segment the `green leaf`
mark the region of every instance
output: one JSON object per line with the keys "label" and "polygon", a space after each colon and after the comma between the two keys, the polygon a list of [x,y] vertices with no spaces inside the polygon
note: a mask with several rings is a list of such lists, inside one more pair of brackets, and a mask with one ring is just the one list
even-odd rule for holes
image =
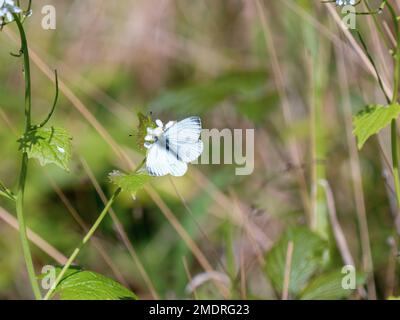
{"label": "green leaf", "polygon": [[[346,275],[339,270],[326,274],[317,277],[311,281],[302,293],[300,298],[303,300],[332,300],[348,298],[354,291],[356,289],[344,289],[342,286],[342,280]],[[357,274],[356,282],[358,286],[364,282],[364,277]]]}
{"label": "green leaf", "polygon": [[357,138],[358,142],[358,148],[361,149],[364,144],[368,139],[371,136],[378,133],[382,129],[389,125],[392,120],[397,118],[400,112],[400,104],[392,104],[387,106],[379,105],[374,105],[368,106],[363,110],[358,113],[353,119],[353,124],[354,128],[353,133]]}
{"label": "green leaf", "polygon": [[109,177],[112,183],[113,183],[119,187],[124,191],[131,193],[134,197],[138,191],[146,184],[153,178],[144,172],[139,172],[131,174],[125,174],[120,172],[116,170],[109,174]]}
{"label": "green leaf", "polygon": [[71,142],[72,138],[65,129],[52,127],[48,128],[43,127],[34,129],[25,134],[19,141],[20,143],[20,150],[27,153],[29,158],[36,158],[42,166],[52,163],[69,172],[69,164],[71,156],[71,148],[72,150]]}
{"label": "green leaf", "polygon": [[291,268],[289,284],[289,293],[293,296],[297,296],[303,289],[311,277],[323,263],[323,253],[327,243],[317,235],[305,228],[292,228],[287,231],[267,254],[265,270],[269,278],[272,282],[276,290],[280,293],[282,292],[286,265],[287,250],[289,241],[293,241],[293,250],[291,264]]}
{"label": "green leaf", "polygon": [[[137,296],[132,292],[117,282],[100,274],[91,271],[87,271],[76,268],[70,268],[64,276],[54,291],[54,295],[59,295],[61,300],[136,300]],[[57,268],[57,275],[61,270],[61,268]]]}
{"label": "green leaf", "polygon": [[147,128],[155,128],[156,126],[155,122],[154,122],[150,116],[147,116],[140,112],[137,114],[139,122],[138,129],[136,135],[136,142],[138,146],[139,150],[144,151],[148,150],[144,147],[145,140],[145,136],[147,135]]}

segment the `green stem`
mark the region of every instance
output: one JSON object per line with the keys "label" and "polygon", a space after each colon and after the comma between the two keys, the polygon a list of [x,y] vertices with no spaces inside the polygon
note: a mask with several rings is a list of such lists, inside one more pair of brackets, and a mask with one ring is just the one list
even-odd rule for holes
{"label": "green stem", "polygon": [[396,120],[392,120],[391,125],[391,138],[392,158],[393,172],[395,189],[397,204],[398,208],[400,208],[400,184],[399,171],[398,160],[397,133],[397,129]]}
{"label": "green stem", "polygon": [[15,20],[20,34],[21,42],[21,52],[23,55],[24,70],[25,84],[25,132],[28,132],[31,128],[31,83],[30,66],[29,51],[25,32],[22,24],[16,14],[13,14]]}
{"label": "green stem", "polygon": [[362,46],[364,50],[366,55],[367,55],[368,59],[372,65],[376,74],[379,86],[382,92],[385,97],[388,104],[392,103],[391,102],[391,100],[385,90],[382,79],[380,75],[376,64],[371,54],[368,49],[367,45],[362,36],[359,30],[355,30]]}
{"label": "green stem", "polygon": [[[397,205],[400,209],[400,181],[399,168],[398,151],[398,147],[397,126],[396,119],[393,119],[391,123],[391,143],[392,161],[394,181]],[[394,55],[395,64],[394,71],[394,83],[392,100],[392,104],[397,103],[400,78],[400,33],[399,26],[395,12],[393,8],[390,3],[387,3],[390,12],[395,25],[396,43],[396,49]]]}
{"label": "green stem", "polygon": [[59,91],[58,76],[57,70],[55,70],[55,89],[56,89],[52,107],[48,115],[43,122],[39,124],[38,127],[40,128],[44,127],[51,118],[54,113],[58,100],[59,95]]}
{"label": "green stem", "polygon": [[[28,157],[25,151],[22,156],[22,160],[19,181],[16,199],[16,208],[19,227],[19,231],[25,262],[33,292],[36,299],[41,299],[41,292],[36,277],[26,229],[26,226],[24,214],[24,197],[27,173],[28,171]],[[31,88],[30,67],[29,54],[26,36],[22,25],[17,14],[13,14],[20,34],[21,44],[21,52],[23,55],[25,84],[25,134],[31,129]]]}
{"label": "green stem", "polygon": [[75,249],[57,277],[51,289],[47,293],[44,298],[44,300],[48,300],[53,294],[55,289],[62,279],[75,259],[78,255],[83,247],[88,242],[95,232],[104,218],[107,214],[109,210],[121,191],[121,188],[118,188],[114,193],[93,225],[81,242]]}
{"label": "green stem", "polygon": [[23,251],[25,262],[33,292],[36,299],[39,300],[41,299],[41,295],[38,283],[36,279],[32,257],[29,246],[29,242],[27,237],[26,226],[23,209],[25,186],[26,179],[28,167],[28,158],[26,153],[24,153],[22,159],[21,169],[19,181],[18,190],[16,197],[16,208],[17,216],[19,224],[19,233]]}
{"label": "green stem", "polygon": [[[44,300],[50,299],[56,288],[80,252],[84,246],[90,239],[95,232],[106,215],[122,190],[121,188],[117,188],[105,206],[103,210],[91,228],[87,233],[80,243],[75,249],[60,272],[51,288],[45,295]],[[139,171],[143,166],[145,163],[146,157],[137,167],[134,171],[135,173]]]}

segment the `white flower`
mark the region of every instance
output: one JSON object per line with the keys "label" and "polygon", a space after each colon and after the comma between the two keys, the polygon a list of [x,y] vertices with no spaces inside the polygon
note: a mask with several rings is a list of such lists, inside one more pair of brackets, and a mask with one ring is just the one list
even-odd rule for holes
{"label": "white flower", "polygon": [[158,119],[155,122],[157,126],[156,128],[147,128],[147,134],[144,139],[146,142],[144,143],[144,147],[148,149],[150,148],[153,143],[157,141],[160,136],[168,129],[176,123],[176,121],[170,121],[164,126],[162,121]]}
{"label": "white flower", "polygon": [[17,14],[22,12],[21,8],[15,5],[14,1],[12,0],[0,0],[0,24],[6,23],[10,22],[14,20],[13,15],[13,13]]}
{"label": "white flower", "polygon": [[356,0],[336,0],[336,5],[341,6],[351,5],[355,5],[356,4]]}

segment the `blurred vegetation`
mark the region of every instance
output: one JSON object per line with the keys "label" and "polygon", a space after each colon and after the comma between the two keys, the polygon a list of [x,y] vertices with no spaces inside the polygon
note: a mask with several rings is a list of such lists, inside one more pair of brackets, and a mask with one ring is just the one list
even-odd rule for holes
{"label": "blurred vegetation", "polygon": [[[68,1],[36,0],[33,6],[34,15],[26,21],[28,39],[35,57],[32,62],[34,119],[43,119],[50,109],[54,85],[42,70],[55,68],[68,89],[61,92],[59,104],[51,124],[66,127],[73,137],[73,163],[71,173],[66,173],[53,166],[43,168],[36,162],[30,166],[26,196],[27,225],[62,254],[68,256],[85,233],[77,220],[90,227],[104,205],[97,186],[108,196],[113,190],[107,174],[114,170],[129,171],[128,164],[109,143],[110,136],[133,163],[138,164],[144,158],[135,143],[136,115],[139,111],[167,121],[194,115],[201,116],[204,128],[255,128],[255,170],[251,176],[235,176],[235,165],[196,165],[182,178],[163,177],[151,183],[156,193],[140,191],[135,199],[126,194],[119,198],[113,209],[134,248],[128,249],[113,218],[107,217],[96,234],[96,240],[84,249],[77,262],[81,267],[109,276],[127,286],[141,298],[155,298],[134,257],[136,253],[159,298],[220,298],[221,294],[213,279],[227,287],[231,298],[281,299],[284,289],[288,242],[294,244],[288,291],[289,298],[357,299],[366,297],[364,290],[343,291],[338,285],[344,263],[330,222],[327,190],[318,183],[326,180],[332,193],[337,216],[356,266],[359,288],[374,280],[378,299],[399,295],[399,269],[397,237],[393,216],[397,214],[384,157],[379,156],[381,149],[389,150],[386,130],[376,139],[370,139],[355,160],[351,153],[351,142],[347,135],[352,115],[368,103],[383,103],[377,83],[351,48],[332,17],[327,4],[310,0],[254,1],[224,0],[186,1],[182,0]],[[23,122],[23,83],[20,61],[9,54],[18,50],[15,26],[7,26],[0,34],[0,177],[7,186],[16,185],[19,162],[18,142]],[[0,299],[32,298],[17,231],[5,221],[3,213],[0,220]],[[366,274],[358,215],[364,205],[366,210],[373,265],[373,278]],[[217,273],[205,270],[191,248],[174,226],[168,212],[175,217]],[[42,30],[41,7],[53,3],[57,11],[57,30]],[[357,19],[359,29],[367,35],[374,55],[380,53],[369,16]],[[59,264],[47,253],[32,244],[35,265],[38,274],[44,265]],[[361,209],[355,190],[354,164],[362,172]],[[105,129],[105,136],[82,111],[81,103]],[[0,207],[14,215],[13,206],[1,198]]]}

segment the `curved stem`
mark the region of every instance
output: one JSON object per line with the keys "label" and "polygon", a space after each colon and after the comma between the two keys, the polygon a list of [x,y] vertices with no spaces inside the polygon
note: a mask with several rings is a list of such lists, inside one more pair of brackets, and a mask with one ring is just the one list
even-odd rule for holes
{"label": "curved stem", "polygon": [[[24,197],[27,173],[28,171],[28,156],[26,152],[24,152],[22,158],[20,174],[18,188],[16,198],[16,208],[19,225],[19,231],[25,262],[33,292],[36,299],[41,299],[41,292],[36,277],[31,253],[27,236],[26,226],[24,214]],[[20,34],[21,44],[21,51],[23,55],[25,86],[25,134],[31,129],[31,88],[30,67],[29,54],[26,36],[22,25],[17,14],[13,14],[15,20]]]}
{"label": "curved stem", "polygon": [[114,202],[122,190],[120,187],[114,193],[93,225],[82,240],[80,244],[77,246],[57,277],[53,285],[45,295],[44,300],[48,300],[53,294],[55,289],[60,282],[67,271],[84,246],[90,239],[93,235],[108,212]]}
{"label": "curved stem", "polygon": [[373,67],[378,81],[379,86],[388,104],[392,103],[391,102],[391,100],[385,90],[382,79],[379,72],[376,64],[368,48],[366,43],[363,38],[359,30],[356,29],[355,31],[368,59]]}
{"label": "curved stem", "polygon": [[20,34],[21,44],[21,51],[23,55],[24,70],[25,86],[25,132],[29,131],[31,127],[31,85],[30,66],[29,51],[26,37],[24,29],[22,24],[16,14],[13,14],[15,20]]}
{"label": "curved stem", "polygon": [[58,100],[59,95],[59,91],[58,76],[57,70],[55,70],[55,89],[56,89],[52,107],[48,115],[38,126],[40,128],[44,127],[51,118],[54,113]]}

